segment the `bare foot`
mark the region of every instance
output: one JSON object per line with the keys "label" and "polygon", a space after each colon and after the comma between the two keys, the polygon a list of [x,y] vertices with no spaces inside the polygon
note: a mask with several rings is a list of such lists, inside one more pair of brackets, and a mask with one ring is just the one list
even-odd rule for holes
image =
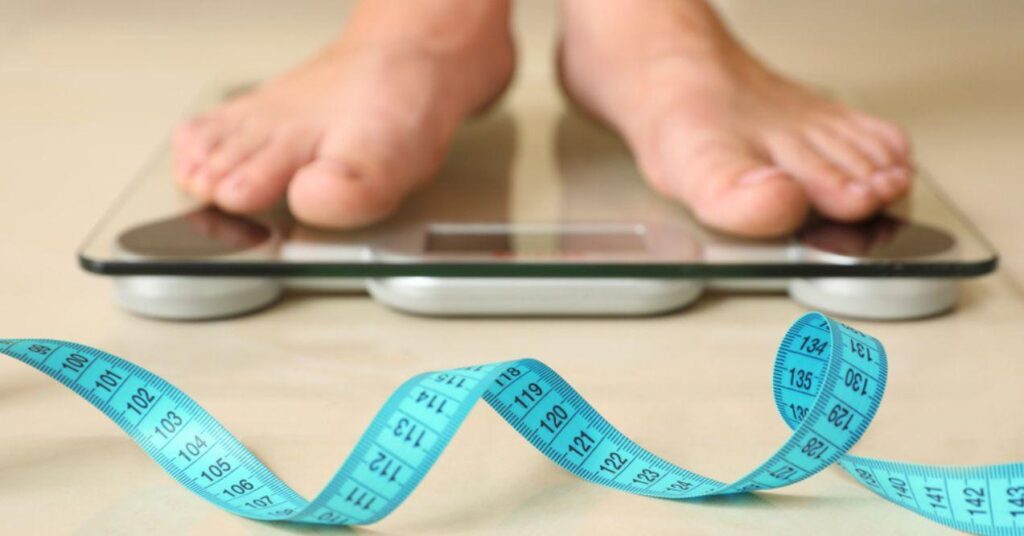
{"label": "bare foot", "polygon": [[909,191],[913,170],[908,139],[898,126],[842,106],[770,71],[745,51],[729,34],[705,0],[562,0],[564,27],[561,60],[563,86],[577,102],[618,130],[630,146],[648,180],[660,193],[684,202],[705,225],[731,233],[755,237],[787,234],[802,223],[810,207],[839,222],[866,219]]}
{"label": "bare foot", "polygon": [[514,53],[508,25],[508,0],[435,0],[366,0],[357,7],[342,37],[320,54],[294,70],[180,127],[175,137],[175,173],[180,186],[194,196],[231,212],[249,213],[267,209],[286,195],[293,214],[303,222],[316,226],[342,228],[370,224],[385,217],[395,210],[403,198],[437,172],[456,128],[463,119],[498,97],[510,80],[514,67]]}

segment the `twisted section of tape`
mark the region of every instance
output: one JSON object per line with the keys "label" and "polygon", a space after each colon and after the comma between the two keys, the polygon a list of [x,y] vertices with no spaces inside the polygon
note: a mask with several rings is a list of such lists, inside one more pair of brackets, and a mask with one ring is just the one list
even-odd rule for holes
{"label": "twisted section of tape", "polygon": [[773,375],[774,403],[793,434],[772,457],[735,482],[725,483],[686,470],[642,448],[608,423],[559,375],[539,361],[527,359],[420,374],[404,383],[391,395],[334,477],[312,501],[305,500],[276,476],[197,403],[165,380],[123,359],[81,344],[47,339],[0,339],[0,351],[41,371],[70,388],[109,417],[182,485],[214,504],[237,515],[260,520],[337,525],[369,524],[386,517],[408,497],[432,466],[479,398],[485,400],[519,433],[555,463],[585,480],[635,494],[671,499],[688,499],[779,488],[803,480],[836,463],[871,491],[918,514],[951,527],[980,534],[1024,534],[1024,464],[965,468],[912,465],[852,456],[847,453],[867,429],[880,404],[886,381],[886,353],[879,340],[818,313],[810,313],[797,320],[787,332],[777,354]]}

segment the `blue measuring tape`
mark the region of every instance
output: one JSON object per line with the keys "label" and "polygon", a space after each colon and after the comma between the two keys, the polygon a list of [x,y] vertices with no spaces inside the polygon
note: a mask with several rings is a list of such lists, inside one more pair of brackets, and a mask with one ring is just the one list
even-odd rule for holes
{"label": "blue measuring tape", "polygon": [[251,519],[335,525],[369,524],[384,518],[408,497],[432,466],[476,402],[482,398],[535,447],[560,466],[583,479],[630,493],[668,499],[687,499],[778,488],[803,480],[836,462],[864,486],[884,498],[932,520],[960,530],[982,534],[1024,534],[1024,464],[977,467],[943,467],[903,464],[846,454],[868,427],[880,404],[886,381],[886,353],[879,340],[816,312],[801,317],[787,332],[776,356],[773,378],[776,408],[794,433],[774,455],[741,479],[728,484],[683,469],[638,446],[607,422],[563,378],[539,361],[527,359],[421,374],[402,384],[386,402],[335,476],[315,499],[307,501],[278,478],[220,424],[187,395],[153,373],[110,354],[80,344],[46,339],[0,339],[0,352],[29,364],[67,386],[108,416],[183,486],[223,509]]}

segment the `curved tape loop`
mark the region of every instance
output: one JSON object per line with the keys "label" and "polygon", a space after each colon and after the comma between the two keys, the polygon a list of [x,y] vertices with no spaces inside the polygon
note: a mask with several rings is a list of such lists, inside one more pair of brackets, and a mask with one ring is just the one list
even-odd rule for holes
{"label": "curved tape loop", "polygon": [[613,427],[555,372],[539,361],[527,359],[421,374],[402,384],[388,399],[337,473],[315,499],[307,501],[285,484],[196,402],[160,377],[123,359],[81,344],[47,339],[0,339],[0,351],[34,367],[67,386],[108,416],[181,484],[221,508],[244,517],[262,520],[341,525],[374,523],[392,512],[416,487],[449,442],[476,401],[482,398],[527,440],[558,465],[585,480],[635,494],[672,499],[685,499],[779,488],[803,480],[836,462],[867,488],[894,503],[952,528],[984,534],[1024,534],[1024,464],[963,468],[912,465],[851,456],[846,454],[868,427],[881,402],[886,380],[886,353],[879,340],[816,312],[799,318],[787,332],[777,354],[773,375],[774,399],[780,415],[794,433],[774,455],[739,480],[728,484],[688,471],[645,450]]}

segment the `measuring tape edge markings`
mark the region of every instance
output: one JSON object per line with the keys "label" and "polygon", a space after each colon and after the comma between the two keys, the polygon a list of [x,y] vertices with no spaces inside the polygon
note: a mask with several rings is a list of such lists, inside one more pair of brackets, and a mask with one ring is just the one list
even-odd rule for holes
{"label": "measuring tape edge markings", "polygon": [[[409,496],[439,457],[475,403],[482,397],[517,431],[556,464],[586,480],[631,493],[673,499],[687,499],[781,487],[808,478],[835,462],[871,492],[929,519],[957,529],[984,534],[1024,534],[1024,463],[965,467],[929,466],[859,457],[846,454],[869,426],[880,404],[887,376],[887,355],[879,340],[817,312],[805,314],[790,327],[778,350],[772,376],[776,410],[794,433],[778,452],[741,479],[729,485],[674,465],[630,440],[588,404],[572,386],[539,360],[526,359],[420,374],[403,383],[388,398],[344,462],[317,497],[308,502],[290,488],[194,400],[158,376],[130,362],[86,345],[51,339],[0,339],[0,351],[48,374],[99,409],[134,439],[152,458],[185,487],[225,510],[252,519],[338,525],[372,523],[386,516]],[[159,427],[147,432],[157,406],[181,419],[170,439]],[[801,413],[789,405],[809,400],[812,406]],[[130,396],[121,392],[129,385],[140,385]],[[827,331],[829,337],[813,337],[813,330]],[[91,369],[105,362],[104,376]],[[55,355],[64,363],[46,364]],[[915,491],[928,494],[925,504]]]}

